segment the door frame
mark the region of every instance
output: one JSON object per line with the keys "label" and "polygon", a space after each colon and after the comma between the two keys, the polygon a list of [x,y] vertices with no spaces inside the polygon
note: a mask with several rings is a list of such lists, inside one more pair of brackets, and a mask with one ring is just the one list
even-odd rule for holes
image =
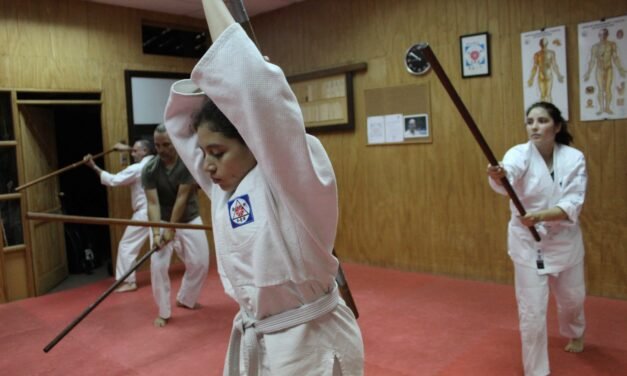
{"label": "door frame", "polygon": [[[3,248],[3,243],[0,243],[0,294],[4,294],[5,301],[10,301],[38,295],[34,272],[34,263],[32,251],[32,245],[29,221],[26,216],[28,207],[27,196],[24,192],[11,193],[11,199],[19,199],[24,243]],[[4,92],[10,92],[11,101],[12,123],[14,131],[18,181],[19,185],[25,184],[24,165],[19,106],[24,105],[54,106],[71,105],[96,105],[100,107],[101,138],[106,145],[106,138],[102,127],[104,114],[102,110],[103,103],[101,90],[56,90],[34,89],[0,89]],[[18,265],[19,273],[6,273],[10,265]],[[9,274],[22,274],[19,279],[12,278]],[[0,296],[0,304],[2,301],[2,296]]]}

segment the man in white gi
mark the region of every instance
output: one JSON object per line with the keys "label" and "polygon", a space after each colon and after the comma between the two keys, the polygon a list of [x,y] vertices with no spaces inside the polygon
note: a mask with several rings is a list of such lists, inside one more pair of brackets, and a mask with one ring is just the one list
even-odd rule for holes
{"label": "man in white gi", "polygon": [[[185,265],[185,272],[176,298],[177,306],[192,309],[197,308],[197,301],[207,274],[209,263],[209,245],[204,231],[188,229],[152,228],[153,236],[150,246],[158,245],[163,248],[151,255],[151,278],[153,294],[160,313],[153,323],[157,327],[164,327],[171,316],[169,267],[173,249]],[[197,201],[197,186],[191,175],[179,157],[166,131],[165,127],[162,123],[154,130],[154,144],[159,157],[147,163],[142,173],[142,181],[148,201],[148,218],[152,221],[162,221],[176,223],[202,224]]]}
{"label": "man in white gi", "polygon": [[240,305],[240,311],[235,318],[224,371],[224,375],[362,375],[364,358],[361,334],[355,318],[339,295],[335,279],[339,263],[332,253],[337,230],[338,212],[336,179],[330,160],[319,140],[305,132],[303,118],[297,100],[280,68],[267,62],[243,30],[232,18],[222,0],[204,0],[203,4],[213,44],[193,70],[191,79],[174,83],[165,114],[168,133],[180,156],[211,201],[213,231],[220,276],[226,292]]}
{"label": "man in white gi", "polygon": [[[124,186],[130,186],[133,213],[132,220],[141,221],[147,221],[147,210],[146,197],[141,182],[141,172],[146,163],[154,157],[150,153],[150,143],[146,140],[137,140],[132,147],[122,143],[118,143],[113,147],[119,151],[130,151],[134,163],[116,174],[112,174],[100,168],[94,161],[91,154],[86,155],[84,159],[87,165],[97,173],[102,184],[109,187]],[[148,227],[127,226],[121,239],[118,248],[115,274],[117,281],[131,268],[143,245],[150,235]],[[118,287],[115,292],[125,292],[137,290],[135,271]]]}
{"label": "man in white gi", "polygon": [[[584,155],[578,150],[569,146],[572,138],[567,129],[567,125],[560,112],[552,103],[539,102],[528,108],[526,124],[529,142],[515,146],[506,153],[500,166],[488,166],[489,184],[497,193],[506,194],[500,179],[506,176],[527,212],[525,216],[519,216],[516,207],[510,202],[512,215],[508,227],[508,252],[514,264],[515,272],[515,286],[519,317],[524,371],[526,376],[544,376],[550,373],[548,355],[546,320],[549,289],[553,294],[557,303],[560,334],[570,339],[565,348],[567,352],[581,352],[584,347],[585,320],[584,315],[585,284],[584,279],[584,249],[579,217],[585,199],[587,176]],[[534,225],[542,240],[536,243],[528,227]]]}

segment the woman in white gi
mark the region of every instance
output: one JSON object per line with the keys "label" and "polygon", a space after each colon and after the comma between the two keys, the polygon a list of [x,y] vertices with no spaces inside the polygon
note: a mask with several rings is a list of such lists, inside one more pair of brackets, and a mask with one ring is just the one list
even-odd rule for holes
{"label": "woman in white gi", "polygon": [[335,279],[339,262],[332,255],[338,218],[337,191],[333,168],[323,147],[317,139],[305,133],[303,118],[298,103],[280,68],[267,62],[229,13],[222,0],[202,0],[213,44],[191,73],[191,79],[174,83],[166,111],[166,128],[181,158],[212,202],[212,221],[219,273],[227,294],[239,303],[240,311],[235,318],[224,371],[224,375],[363,375],[363,342],[355,317],[339,296]]}
{"label": "woman in white gi", "polygon": [[[527,143],[515,146],[506,153],[500,166],[488,166],[489,184],[496,192],[506,195],[499,179],[506,177],[519,197],[528,214],[519,217],[516,207],[510,202],[512,215],[508,227],[508,252],[515,266],[515,286],[518,308],[524,370],[526,375],[546,375],[550,374],[547,345],[546,317],[549,288],[555,297],[557,304],[560,334],[570,339],[564,350],[571,352],[583,351],[585,326],[584,311],[585,288],[584,279],[584,250],[579,218],[586,192],[587,176],[584,155],[578,150],[568,146],[572,140],[560,111],[552,103],[541,102],[533,104],[527,111],[526,128],[529,138]],[[540,242],[535,241],[527,226],[535,226],[541,238]]]}

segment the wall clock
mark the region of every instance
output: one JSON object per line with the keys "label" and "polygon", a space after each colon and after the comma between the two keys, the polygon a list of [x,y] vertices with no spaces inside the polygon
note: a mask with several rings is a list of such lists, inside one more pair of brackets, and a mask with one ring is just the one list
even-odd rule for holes
{"label": "wall clock", "polygon": [[405,65],[409,73],[416,75],[421,75],[426,73],[430,70],[431,66],[426,58],[423,53],[424,44],[419,43],[410,47],[407,51],[405,55]]}

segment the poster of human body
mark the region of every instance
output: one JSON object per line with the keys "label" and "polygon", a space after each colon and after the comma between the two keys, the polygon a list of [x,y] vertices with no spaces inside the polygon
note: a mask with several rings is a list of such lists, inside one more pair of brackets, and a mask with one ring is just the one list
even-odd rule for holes
{"label": "poster of human body", "polygon": [[558,107],[567,121],[569,112],[568,99],[566,56],[565,26],[554,27],[554,28],[531,31],[521,34],[521,48],[524,102],[524,109],[528,108],[534,103],[540,101],[550,102]]}
{"label": "poster of human body", "polygon": [[627,118],[627,104],[625,100],[625,88],[627,77],[626,65],[627,59],[627,40],[625,36],[627,24],[627,16],[626,16],[578,24],[579,68],[580,96],[581,120],[586,121]]}

